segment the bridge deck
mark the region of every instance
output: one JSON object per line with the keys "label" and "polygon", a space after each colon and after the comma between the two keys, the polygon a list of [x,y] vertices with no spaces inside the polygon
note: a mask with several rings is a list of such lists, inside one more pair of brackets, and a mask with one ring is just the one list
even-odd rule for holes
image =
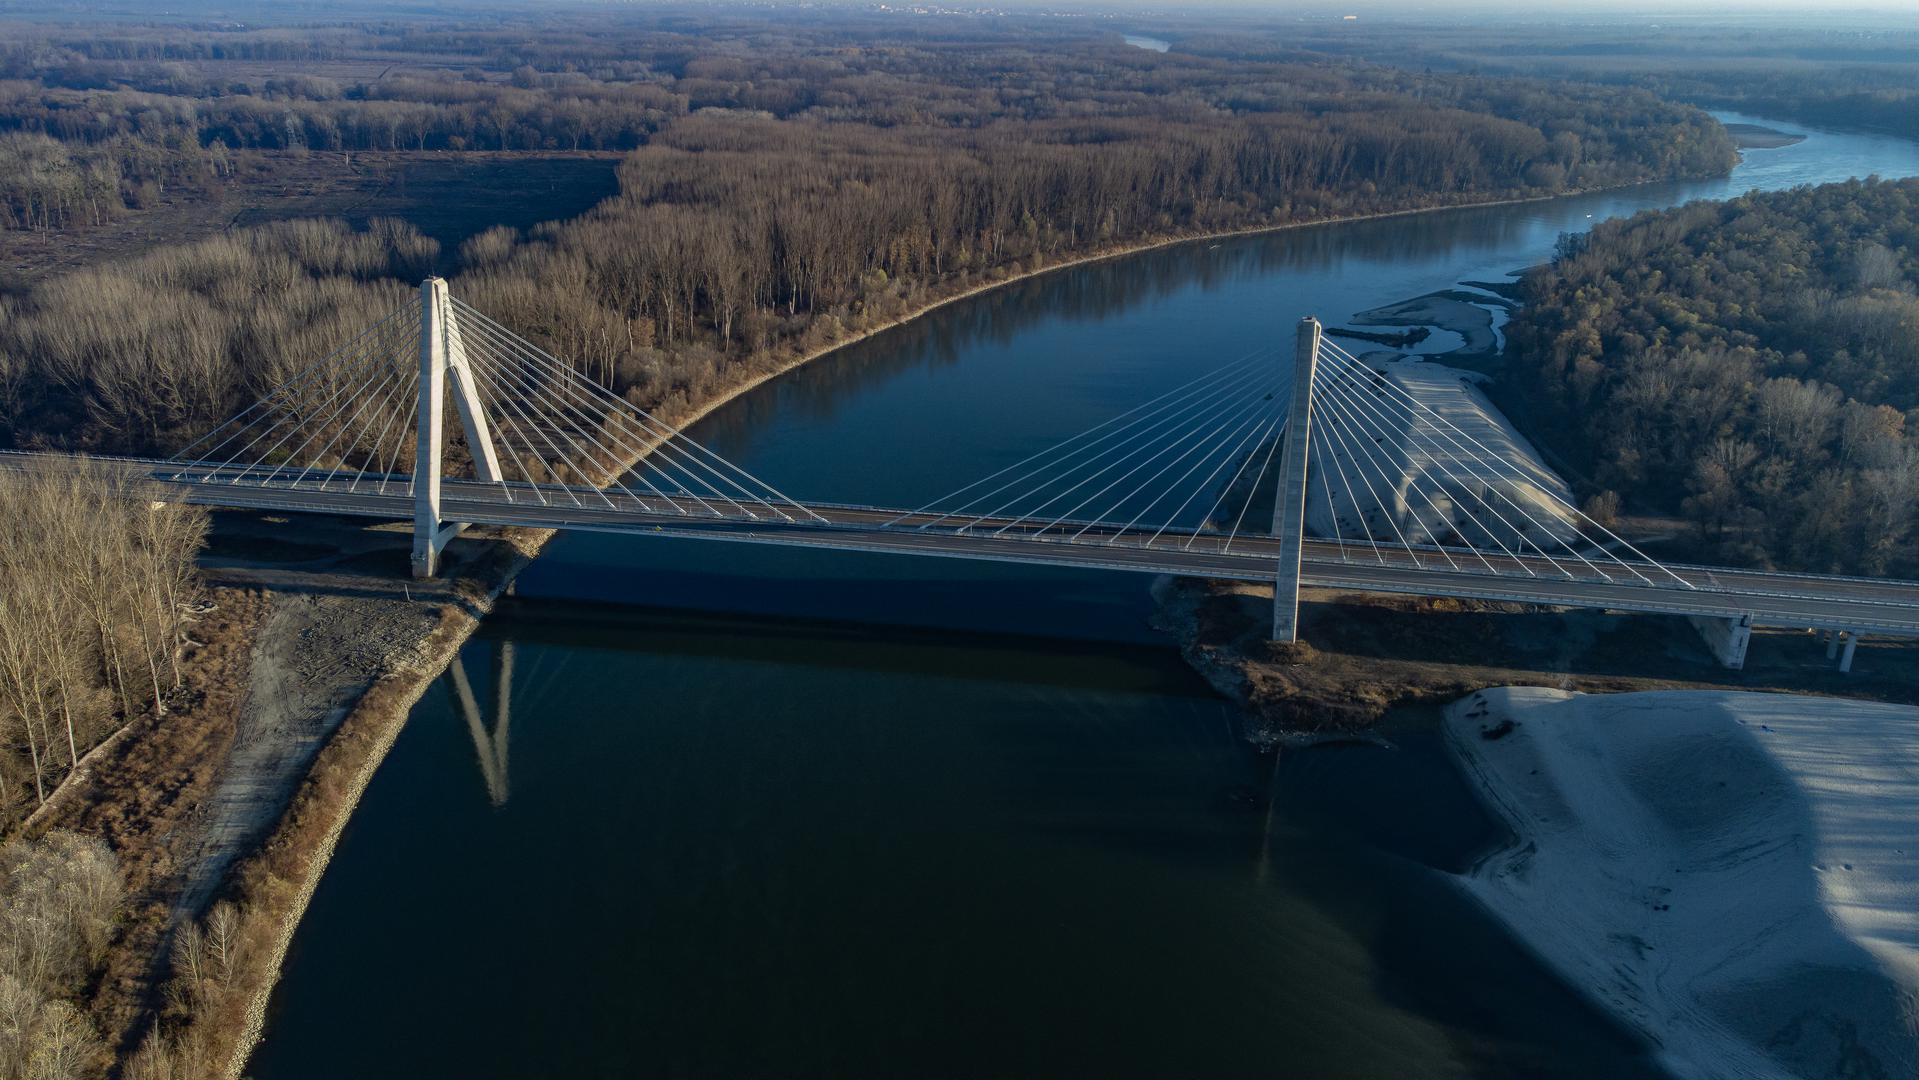
{"label": "bridge deck", "polygon": [[[1039,535],[1036,525],[1008,519],[961,520],[883,508],[809,503],[812,517],[769,518],[764,507],[693,506],[691,500],[545,485],[540,498],[529,489],[449,479],[442,486],[445,518],[475,524],[568,529],[1263,581],[1274,577],[1281,541],[1268,535],[1228,538],[1213,532],[1131,529],[1096,523],[1074,523]],[[1919,636],[1919,583],[1628,562],[1486,555],[1453,548],[1409,549],[1308,539],[1301,574],[1306,585],[1349,590],[1718,617],[1752,616],[1755,624]],[[413,504],[403,476],[380,493],[377,482],[317,479],[266,486],[251,482],[245,470],[187,470],[174,463],[132,459],[92,459],[180,492],[188,501],[213,506],[407,519]],[[0,468],[55,468],[41,455],[0,454]]]}

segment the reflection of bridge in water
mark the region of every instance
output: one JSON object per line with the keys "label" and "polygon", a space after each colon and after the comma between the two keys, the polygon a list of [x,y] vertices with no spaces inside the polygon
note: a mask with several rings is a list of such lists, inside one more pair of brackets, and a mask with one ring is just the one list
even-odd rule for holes
{"label": "reflection of bridge in water", "polygon": [[[1383,366],[1369,364],[1323,338],[1316,320],[1301,322],[1294,349],[1243,356],[1095,427],[915,509],[796,501],[449,295],[436,278],[410,302],[168,461],[108,459],[114,466],[196,504],[413,520],[415,574],[432,576],[444,547],[467,525],[528,526],[1083,567],[1273,582],[1275,639],[1293,639],[1301,586],[1689,615],[1725,663],[1740,666],[1754,625],[1825,629],[1848,669],[1859,633],[1919,636],[1919,583],[1666,565],[1575,507],[1559,482],[1503,440]],[[456,667],[454,691],[473,731],[490,795],[500,802],[507,794],[505,696],[492,733],[485,731],[471,688]],[[0,465],[56,468],[58,460],[7,454]],[[1307,536],[1310,516],[1327,535]]]}
{"label": "reflection of bridge in water", "polygon": [[509,798],[509,756],[511,704],[513,690],[515,649],[512,640],[500,640],[493,656],[494,722],[490,731],[483,720],[482,711],[462,662],[458,656],[448,665],[447,674],[455,705],[469,732],[489,800],[495,807],[504,806]]}

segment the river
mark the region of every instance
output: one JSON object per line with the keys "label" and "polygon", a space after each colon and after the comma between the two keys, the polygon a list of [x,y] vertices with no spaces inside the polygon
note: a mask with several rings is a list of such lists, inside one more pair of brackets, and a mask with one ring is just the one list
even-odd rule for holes
{"label": "river", "polygon": [[[1417,714],[1393,719],[1394,749],[1346,745],[1258,758],[1236,738],[1230,713],[1153,629],[1146,579],[1117,574],[583,535],[558,538],[463,652],[486,728],[476,740],[444,680],[420,703],[354,817],[297,935],[251,1075],[264,1080],[351,1076],[1141,1076],[1454,1077],[1657,1075],[1645,1049],[1531,959],[1455,889],[1449,874],[1496,837]],[[1362,310],[1544,261],[1559,234],[1648,207],[1868,174],[1919,175],[1919,145],[1899,140],[1816,132],[1796,146],[1752,152],[1730,178],[1191,243],[1042,276],[960,302],[769,383],[709,416],[694,434],[795,497],[914,506],[1105,419],[1226,359],[1287,339],[1304,313],[1339,322]],[[510,652],[509,725],[496,714],[495,677]],[[491,791],[477,762],[499,762]]]}

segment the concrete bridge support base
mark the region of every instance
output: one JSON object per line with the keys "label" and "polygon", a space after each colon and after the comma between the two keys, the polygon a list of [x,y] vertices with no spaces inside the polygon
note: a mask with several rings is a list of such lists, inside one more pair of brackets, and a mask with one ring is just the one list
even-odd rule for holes
{"label": "concrete bridge support base", "polygon": [[1736,618],[1722,618],[1702,616],[1689,616],[1689,621],[1700,634],[1714,655],[1724,667],[1734,670],[1742,669],[1747,656],[1752,630],[1752,619],[1749,614]]}
{"label": "concrete bridge support base", "polygon": [[411,560],[412,576],[417,579],[430,579],[438,574],[440,557],[451,540],[464,531],[466,524],[457,522],[441,523],[436,527],[421,527],[420,523],[416,522]]}

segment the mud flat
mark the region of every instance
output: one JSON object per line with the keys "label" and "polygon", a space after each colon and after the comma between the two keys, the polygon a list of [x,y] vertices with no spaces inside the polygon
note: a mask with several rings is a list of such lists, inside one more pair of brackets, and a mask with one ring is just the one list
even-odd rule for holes
{"label": "mud flat", "polygon": [[1806,139],[1806,135],[1789,133],[1750,123],[1725,123],[1724,127],[1733,140],[1736,147],[1741,150],[1752,149],[1775,149],[1793,145]]}
{"label": "mud flat", "polygon": [[1464,886],[1573,983],[1660,1045],[1662,1062],[1684,1078],[1910,1076],[1919,1065],[1919,787],[1919,707],[1789,695],[1690,691],[1588,696],[1554,689],[1501,687],[1478,692],[1445,710],[1447,742],[1488,803],[1506,820],[1516,839],[1464,875]]}
{"label": "mud flat", "polygon": [[[1341,329],[1330,331],[1336,335],[1378,341],[1385,337],[1406,338],[1417,329],[1432,328],[1453,332],[1461,337],[1462,345],[1447,355],[1455,359],[1489,359],[1498,353],[1500,343],[1488,305],[1506,307],[1510,302],[1498,296],[1484,295],[1449,289],[1435,292],[1355,314],[1349,321],[1357,326],[1402,328],[1400,335],[1380,335]],[[1417,344],[1425,335],[1406,343]]]}

